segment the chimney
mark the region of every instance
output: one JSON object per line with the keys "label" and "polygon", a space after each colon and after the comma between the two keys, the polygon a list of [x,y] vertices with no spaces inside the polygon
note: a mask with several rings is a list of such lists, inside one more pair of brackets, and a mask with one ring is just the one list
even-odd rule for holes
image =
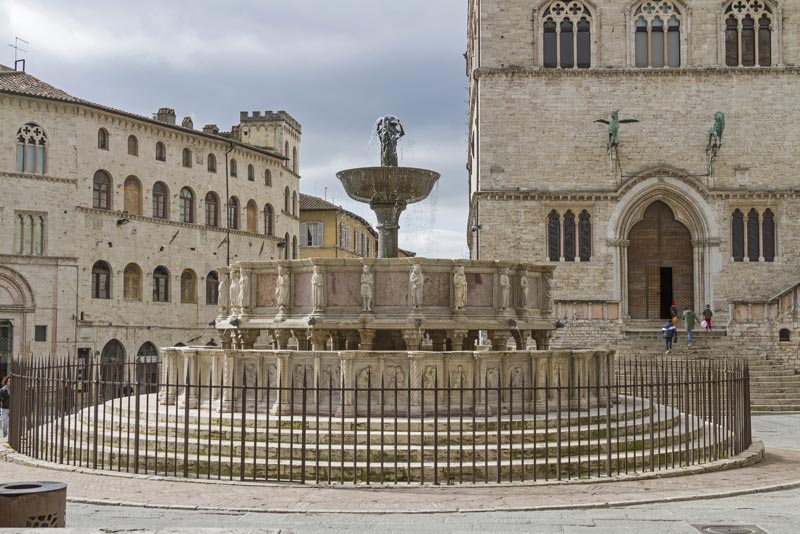
{"label": "chimney", "polygon": [[207,134],[218,135],[219,135],[219,129],[217,125],[215,124],[208,124],[204,126],[203,127],[203,133]]}
{"label": "chimney", "polygon": [[182,127],[190,129],[193,129],[193,123],[192,118],[188,116],[183,118],[182,123]]}
{"label": "chimney", "polygon": [[172,125],[176,125],[176,117],[174,109],[165,107],[159,109],[155,117],[157,121]]}

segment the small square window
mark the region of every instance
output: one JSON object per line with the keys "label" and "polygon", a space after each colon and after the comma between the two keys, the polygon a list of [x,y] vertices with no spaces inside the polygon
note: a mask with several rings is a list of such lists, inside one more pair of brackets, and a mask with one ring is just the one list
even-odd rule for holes
{"label": "small square window", "polygon": [[47,341],[47,325],[36,325],[34,335],[34,341],[43,342]]}

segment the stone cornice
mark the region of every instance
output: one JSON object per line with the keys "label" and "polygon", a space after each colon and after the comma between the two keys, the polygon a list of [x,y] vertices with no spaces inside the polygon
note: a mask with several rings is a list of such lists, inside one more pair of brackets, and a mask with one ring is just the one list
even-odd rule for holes
{"label": "stone cornice", "polygon": [[263,234],[231,229],[229,230],[223,227],[217,227],[197,224],[183,223],[166,219],[155,218],[144,216],[134,215],[121,211],[107,210],[77,206],[76,211],[118,219],[128,219],[132,221],[139,221],[163,225],[174,226],[194,230],[209,231],[221,233],[226,233],[230,232],[230,234],[261,239],[278,242],[283,238],[273,235],[271,236]]}
{"label": "stone cornice", "polygon": [[50,256],[46,255],[42,256],[28,255],[4,254],[0,254],[0,264],[7,265],[15,264],[36,265],[53,265],[58,266],[71,263],[78,263],[78,257],[59,256]]}
{"label": "stone cornice", "polygon": [[15,179],[22,179],[55,183],[60,183],[72,185],[77,185],[78,181],[77,179],[56,177],[52,176],[22,173],[0,172],[0,178]]}
{"label": "stone cornice", "polygon": [[474,71],[473,77],[478,80],[484,76],[533,77],[613,77],[628,76],[632,77],[695,76],[699,74],[724,76],[737,75],[776,75],[780,74],[795,75],[800,74],[800,66],[748,67],[704,66],[672,68],[598,67],[586,69],[562,69],[537,67],[510,66],[506,67],[481,68]]}
{"label": "stone cornice", "polygon": [[[510,201],[590,202],[617,201],[620,197],[617,191],[539,191],[535,190],[523,191],[479,191],[472,194],[475,200]],[[787,199],[793,199],[800,198],[800,190],[753,191],[749,190],[715,190],[707,192],[707,197],[716,200]],[[624,188],[622,194],[628,189]]]}

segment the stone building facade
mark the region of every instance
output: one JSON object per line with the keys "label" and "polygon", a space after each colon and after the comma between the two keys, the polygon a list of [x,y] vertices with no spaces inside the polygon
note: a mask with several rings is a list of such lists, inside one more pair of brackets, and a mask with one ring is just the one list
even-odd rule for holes
{"label": "stone building facade", "polygon": [[154,362],[158,346],[217,344],[216,331],[209,324],[217,315],[217,269],[233,262],[297,257],[300,125],[287,112],[242,113],[240,124],[227,134],[211,124],[197,131],[188,116],[177,126],[174,110],[162,107],[153,119],[80,100],[25,73],[0,66],[0,353],[0,374],[5,372],[11,358],[72,357],[101,362],[113,374],[123,362]]}
{"label": "stone building facade", "polygon": [[300,258],[342,258],[377,257],[377,233],[368,221],[354,213],[321,198],[310,195],[300,194]]}
{"label": "stone building facade", "polygon": [[[470,138],[468,164],[470,183],[469,245],[473,259],[509,259],[556,264],[555,296],[562,318],[608,324],[608,330],[589,328],[590,336],[621,335],[620,323],[663,320],[671,301],[699,310],[708,303],[720,325],[728,322],[736,301],[768,301],[798,283],[800,252],[800,191],[795,162],[800,136],[800,32],[789,22],[800,17],[800,2],[763,0],[603,0],[591,1],[537,0],[470,0],[467,63],[470,86]],[[616,110],[621,121],[616,140],[607,123]],[[798,323],[788,322],[796,335]]]}

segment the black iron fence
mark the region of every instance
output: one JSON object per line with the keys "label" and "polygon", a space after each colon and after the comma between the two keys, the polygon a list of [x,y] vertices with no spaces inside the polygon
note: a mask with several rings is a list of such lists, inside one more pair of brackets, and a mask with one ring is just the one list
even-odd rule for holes
{"label": "black iron fence", "polygon": [[434,380],[421,388],[395,382],[345,388],[339,382],[318,383],[309,376],[293,376],[287,385],[270,377],[265,384],[249,383],[246,375],[228,385],[214,381],[213,373],[201,383],[145,382],[140,378],[161,373],[139,373],[134,364],[107,381],[101,368],[56,361],[17,366],[12,377],[11,446],[24,455],[60,464],[133,473],[196,478],[363,484],[380,483],[471,483],[606,478],[625,473],[653,472],[720,460],[739,454],[751,445],[749,371],[745,364],[726,361],[666,361],[618,360],[608,371],[608,383],[586,382],[579,372],[570,380],[518,382],[507,386]]}

